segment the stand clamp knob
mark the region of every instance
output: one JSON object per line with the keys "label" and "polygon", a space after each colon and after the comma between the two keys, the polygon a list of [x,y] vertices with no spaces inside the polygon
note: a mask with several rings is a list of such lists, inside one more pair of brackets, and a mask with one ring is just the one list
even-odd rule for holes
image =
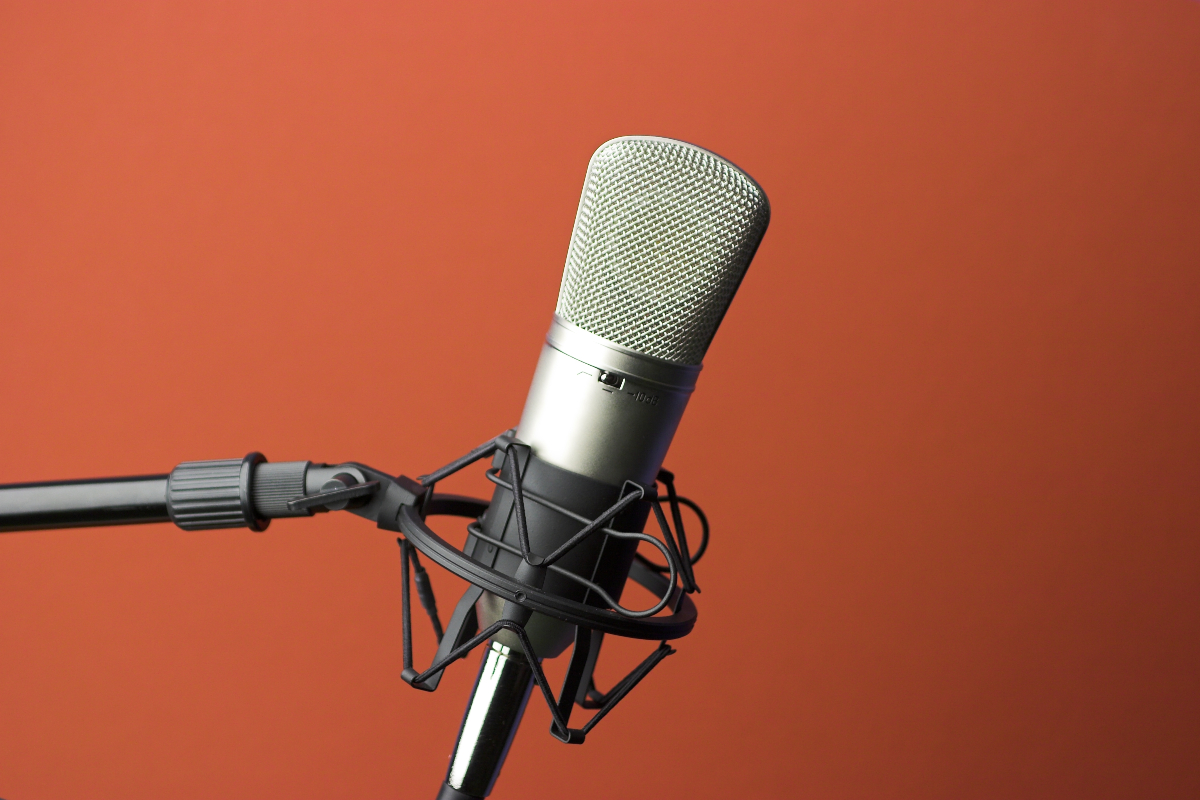
{"label": "stand clamp knob", "polygon": [[256,515],[252,495],[252,486],[255,467],[266,460],[262,453],[253,452],[241,460],[231,459],[180,463],[169,475],[167,487],[167,503],[169,516],[179,527],[188,530],[198,530],[247,527],[255,531],[266,530],[270,520]]}

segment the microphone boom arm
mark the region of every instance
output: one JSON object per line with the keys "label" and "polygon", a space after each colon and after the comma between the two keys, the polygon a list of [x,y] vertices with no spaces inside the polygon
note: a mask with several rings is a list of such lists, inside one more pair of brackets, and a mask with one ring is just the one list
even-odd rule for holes
{"label": "microphone boom arm", "polygon": [[[689,594],[696,589],[680,516],[680,502],[697,510],[704,527],[702,550],[708,539],[708,522],[693,502],[675,495],[672,475],[664,470],[659,477],[665,485],[676,531],[668,525],[655,488],[629,482],[613,506],[590,520],[522,488],[523,470],[514,457],[511,482],[499,477],[504,460],[517,453],[526,462],[534,456],[508,431],[422,478],[394,477],[360,463],[267,462],[257,451],[239,459],[181,463],[170,474],[0,485],[0,532],[172,522],[188,531],[242,527],[264,531],[272,518],[305,516],[344,509],[400,536],[403,634],[403,680],[415,689],[434,692],[445,668],[505,629],[515,635],[553,718],[550,732],[560,741],[577,744],[662,660],[676,651],[667,642],[691,632],[698,614]],[[424,521],[429,516],[481,517],[490,505],[484,500],[433,491],[438,481],[490,455],[497,458],[488,478],[513,492],[518,527],[525,528],[525,501],[532,501],[584,524],[580,532],[545,558],[532,553],[523,529],[519,549],[485,535],[476,521],[468,526],[467,544],[460,550],[437,535]],[[628,576],[660,599],[644,613],[624,609],[595,584],[553,563],[592,535],[639,539],[653,544],[667,560],[661,566],[638,555]],[[523,624],[536,611],[577,626],[562,692],[555,698]],[[659,641],[659,646],[606,694],[597,693],[592,675],[604,634]],[[484,546],[492,553],[499,547],[521,557],[533,572],[550,570],[584,584],[590,591],[582,603],[541,590],[541,580],[529,582],[507,576],[470,555]],[[471,583],[442,632],[431,587],[417,552]],[[430,666],[419,674],[412,664],[410,572],[415,572],[419,598],[431,619],[439,646]],[[649,502],[664,539],[608,527],[621,511],[634,502]],[[524,619],[503,618],[480,632],[475,605],[485,590],[516,605]],[[567,727],[574,704],[598,710],[582,728]],[[656,614],[668,606],[671,614]]]}

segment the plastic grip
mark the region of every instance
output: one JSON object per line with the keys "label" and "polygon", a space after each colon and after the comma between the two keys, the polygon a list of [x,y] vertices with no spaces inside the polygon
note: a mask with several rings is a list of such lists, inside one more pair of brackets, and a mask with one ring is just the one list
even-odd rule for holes
{"label": "plastic grip", "polygon": [[251,494],[255,467],[266,460],[260,453],[251,453],[241,460],[231,459],[181,463],[170,473],[167,488],[167,501],[169,516],[183,530],[201,530],[246,527],[256,531],[266,530],[270,519],[259,517],[254,511]]}
{"label": "plastic grip", "polygon": [[171,473],[167,482],[167,509],[171,519],[184,530],[201,530],[246,527],[256,531],[265,530],[273,518],[311,516],[313,512],[308,509],[290,510],[287,502],[306,495],[305,484],[311,462],[305,461],[270,463],[259,453],[251,453],[244,458],[189,462],[178,465]]}

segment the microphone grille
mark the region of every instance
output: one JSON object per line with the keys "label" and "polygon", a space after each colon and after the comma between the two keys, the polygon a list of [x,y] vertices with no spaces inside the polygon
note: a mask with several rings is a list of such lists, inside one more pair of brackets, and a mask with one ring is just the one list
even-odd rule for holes
{"label": "microphone grille", "polygon": [[767,228],[771,211],[765,194],[753,179],[723,158],[688,143],[656,137],[624,137],[607,142],[596,151],[589,164],[567,258],[556,314],[578,327],[628,349],[678,364],[699,365]]}

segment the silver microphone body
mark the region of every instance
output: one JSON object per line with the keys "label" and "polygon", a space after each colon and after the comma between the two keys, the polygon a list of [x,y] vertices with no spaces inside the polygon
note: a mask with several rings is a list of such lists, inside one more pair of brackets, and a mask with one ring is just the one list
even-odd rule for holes
{"label": "silver microphone body", "polygon": [[628,480],[651,485],[659,471],[700,372],[699,366],[676,365],[622,348],[576,326],[556,315],[544,346],[517,431],[517,438],[530,445],[540,458],[556,466],[615,486]]}
{"label": "silver microphone body", "polygon": [[[617,490],[629,481],[653,486],[700,373],[702,358],[764,234],[771,213],[764,192],[748,175],[718,156],[687,143],[653,137],[623,137],[600,146],[589,164],[557,307],[515,436],[530,448],[542,472],[559,470]],[[488,646],[439,799],[483,798],[489,794],[515,734],[532,688],[532,673],[516,637],[502,630]],[[618,601],[636,543],[617,553],[597,542],[578,547],[569,569],[593,579],[603,551],[610,593]],[[574,625],[534,612],[524,625],[538,660],[560,655],[574,639]],[[480,629],[514,613],[510,603],[486,592],[476,606]],[[510,554],[495,567],[512,575],[521,567]],[[572,497],[555,497],[557,503],[572,508]],[[555,590],[566,594],[575,590],[563,582]],[[507,523],[491,521],[501,533]],[[537,521],[530,515],[531,540]]]}

